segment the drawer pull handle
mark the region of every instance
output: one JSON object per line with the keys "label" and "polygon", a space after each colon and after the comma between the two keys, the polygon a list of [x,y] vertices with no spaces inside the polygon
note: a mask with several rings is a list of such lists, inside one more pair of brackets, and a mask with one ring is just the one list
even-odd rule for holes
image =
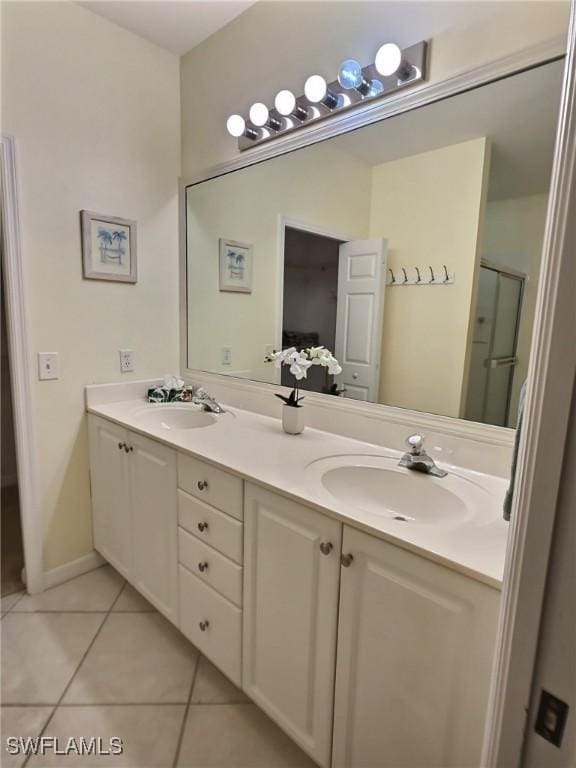
{"label": "drawer pull handle", "polygon": [[200,522],[197,527],[200,532],[205,532],[208,528],[208,523],[206,522]]}
{"label": "drawer pull handle", "polygon": [[346,568],[350,566],[353,562],[354,558],[352,554],[342,554],[340,560],[341,558],[341,565]]}
{"label": "drawer pull handle", "polygon": [[208,482],[204,480],[200,480],[197,484],[198,489],[202,491],[208,489]]}
{"label": "drawer pull handle", "polygon": [[208,570],[209,565],[208,562],[205,561],[203,562],[198,563],[198,568],[202,573]]}
{"label": "drawer pull handle", "polygon": [[118,449],[121,450],[123,449],[121,448],[125,448],[125,443],[121,442],[119,442],[118,445]]}
{"label": "drawer pull handle", "polygon": [[333,544],[330,542],[321,542],[320,545],[320,550],[323,555],[329,555],[333,549]]}
{"label": "drawer pull handle", "polygon": [[210,625],[208,620],[204,620],[204,621],[199,622],[199,627],[202,632],[204,632],[208,629]]}
{"label": "drawer pull handle", "polygon": [[126,444],[124,444],[124,449],[126,453],[128,453],[133,451],[133,446],[129,446]]}

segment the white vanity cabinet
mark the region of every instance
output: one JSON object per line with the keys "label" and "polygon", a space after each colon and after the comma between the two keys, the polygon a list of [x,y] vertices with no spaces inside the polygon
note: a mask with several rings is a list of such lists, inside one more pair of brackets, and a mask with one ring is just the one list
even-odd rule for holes
{"label": "white vanity cabinet", "polygon": [[96,550],[119,572],[128,580],[132,580],[133,565],[132,556],[132,515],[129,482],[129,454],[124,450],[128,443],[128,431],[112,422],[90,415],[89,420],[90,468],[94,545]]}
{"label": "white vanity cabinet", "polygon": [[177,622],[178,603],[176,451],[160,443],[119,427],[110,421],[89,415],[91,484],[92,491],[94,543],[97,550],[160,611],[173,622]]}
{"label": "white vanity cabinet", "polygon": [[266,712],[307,752],[322,766],[329,766],[331,749],[334,675],[336,646],[341,537],[342,524],[305,506],[247,483],[245,493],[245,551],[243,659],[243,687],[247,694]]}
{"label": "white vanity cabinet", "polygon": [[499,591],[388,543],[345,526],[344,530],[340,597],[334,731],[333,768],[444,768],[480,765],[480,755],[494,649],[499,602]]}

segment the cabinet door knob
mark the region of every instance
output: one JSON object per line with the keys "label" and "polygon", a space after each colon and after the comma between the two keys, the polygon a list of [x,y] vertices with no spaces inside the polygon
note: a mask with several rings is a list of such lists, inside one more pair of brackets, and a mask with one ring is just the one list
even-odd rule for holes
{"label": "cabinet door knob", "polygon": [[205,561],[203,562],[198,563],[198,569],[201,571],[199,572],[204,572],[208,569],[209,565],[208,562]]}
{"label": "cabinet door knob", "polygon": [[204,632],[208,629],[210,625],[208,620],[204,620],[204,621],[199,622],[199,627],[202,632]]}
{"label": "cabinet door knob", "polygon": [[118,445],[118,449],[121,450],[123,449],[121,448],[125,448],[125,444],[123,442],[119,442]]}
{"label": "cabinet door knob", "polygon": [[347,568],[351,565],[354,559],[353,555],[351,554],[342,554],[340,559],[341,563],[342,566]]}
{"label": "cabinet door knob", "polygon": [[333,549],[333,544],[330,542],[321,542],[320,545],[320,550],[323,555],[329,555]]}
{"label": "cabinet door knob", "polygon": [[124,449],[126,453],[134,451],[133,450],[133,446],[129,446],[126,444],[124,444]]}
{"label": "cabinet door knob", "polygon": [[199,531],[202,532],[206,531],[208,528],[208,523],[204,522],[200,522],[197,526]]}
{"label": "cabinet door knob", "polygon": [[208,488],[208,482],[204,480],[200,480],[197,484],[198,489],[202,491],[203,490],[207,490]]}

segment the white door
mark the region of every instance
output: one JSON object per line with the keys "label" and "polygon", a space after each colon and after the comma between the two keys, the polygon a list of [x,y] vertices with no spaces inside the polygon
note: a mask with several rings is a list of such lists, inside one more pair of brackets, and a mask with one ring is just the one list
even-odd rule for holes
{"label": "white door", "polygon": [[296,503],[247,483],[245,498],[245,540],[243,665],[243,686],[248,695],[320,765],[326,767],[330,765],[337,616],[341,525],[334,520]]}
{"label": "white door", "polygon": [[339,264],[335,355],[344,369],[338,378],[339,384],[346,389],[345,397],[374,402],[378,401],[386,264],[387,241],[383,239],[349,241],[340,246]]}
{"label": "white door", "polygon": [[373,537],[344,526],[334,730],[334,768],[458,768],[479,766],[499,606],[498,591]]}
{"label": "white door", "polygon": [[170,620],[177,624],[178,597],[177,502],[177,485],[176,452],[166,446],[129,431],[128,435],[133,519],[134,563],[134,586]]}
{"label": "white door", "polygon": [[129,454],[126,449],[128,434],[126,430],[106,420],[89,415],[90,463],[94,544],[97,551],[125,577],[130,580],[132,576],[132,542],[131,509],[129,483]]}

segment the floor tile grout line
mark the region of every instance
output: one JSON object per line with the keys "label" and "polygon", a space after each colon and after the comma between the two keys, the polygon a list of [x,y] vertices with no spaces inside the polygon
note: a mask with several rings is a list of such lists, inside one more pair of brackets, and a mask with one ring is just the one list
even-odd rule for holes
{"label": "floor tile grout line", "polygon": [[[116,597],[112,602],[94,636],[82,656],[79,662],[49,716],[44,726],[38,735],[38,739],[43,736],[52,721],[57,710],[70,687],[84,661],[94,644],[100,634],[110,615],[114,606],[117,602],[127,583],[124,579],[124,583],[120,589]],[[33,754],[29,753],[21,767],[26,768]]]}
{"label": "floor tile grout line", "polygon": [[[116,702],[111,701],[97,702],[85,702],[81,703],[73,702],[62,702],[57,705],[52,702],[31,703],[27,702],[16,703],[14,702],[1,704],[0,708],[4,709],[15,708],[42,708],[58,706],[60,708],[115,707],[138,707],[155,706],[159,707],[168,706],[172,707],[177,706],[188,706],[188,698],[187,700],[158,702],[156,701],[136,701],[132,702],[128,701]],[[254,703],[249,700],[230,701],[202,701],[194,702],[190,701],[189,707],[211,707],[245,705]]]}
{"label": "floor tile grout line", "polygon": [[187,703],[184,710],[183,718],[176,747],[172,768],[176,768],[179,761],[184,734],[185,731],[193,693],[200,665],[202,659],[202,655],[199,651],[190,687]]}

